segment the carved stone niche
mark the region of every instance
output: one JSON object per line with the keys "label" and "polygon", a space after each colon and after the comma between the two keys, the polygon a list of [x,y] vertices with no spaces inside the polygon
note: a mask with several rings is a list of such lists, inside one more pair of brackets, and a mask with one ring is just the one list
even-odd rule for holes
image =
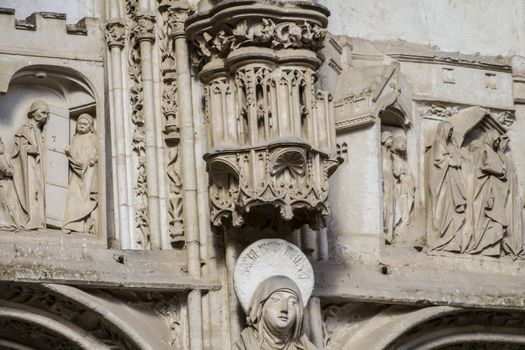
{"label": "carved stone niche", "polygon": [[20,70],[12,76],[7,93],[0,98],[0,231],[44,231],[61,230],[67,233],[86,234],[99,238],[102,225],[101,221],[98,183],[102,169],[99,163],[103,148],[97,129],[97,105],[94,93],[89,83],[84,80],[81,74],[69,68],[53,66],[30,66]]}
{"label": "carved stone niche", "polygon": [[331,94],[315,89],[316,71],[321,63],[317,55],[325,38],[328,10],[321,6],[309,3],[262,3],[254,1],[229,1],[220,3],[209,11],[192,16],[186,22],[186,32],[198,49],[194,60],[200,67],[199,77],[205,85],[205,109],[208,145],[205,158],[210,176],[211,221],[219,226],[223,219],[231,219],[234,226],[243,224],[245,214],[254,208],[269,204],[279,209],[281,217],[286,220],[297,220],[314,225],[320,222],[321,217],[329,213],[327,204],[328,178],[339,164],[332,155],[335,150],[335,125]]}
{"label": "carved stone niche", "polygon": [[379,113],[381,121],[382,186],[383,194],[383,229],[386,243],[390,244],[399,243],[400,238],[406,240],[409,230],[409,226],[413,226],[413,220],[415,205],[415,180],[408,161],[408,152],[407,133],[405,128],[406,122],[406,117],[401,110],[393,106],[389,106]]}

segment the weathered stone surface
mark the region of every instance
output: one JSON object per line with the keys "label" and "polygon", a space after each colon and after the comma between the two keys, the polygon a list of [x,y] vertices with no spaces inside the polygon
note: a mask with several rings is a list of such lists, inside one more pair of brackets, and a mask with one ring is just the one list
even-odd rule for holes
{"label": "weathered stone surface", "polygon": [[511,349],[524,347],[524,259],[523,202],[525,174],[525,35],[524,6],[521,0],[440,2],[430,0],[380,1],[190,0],[131,0],[23,1],[3,0],[0,13],[0,349],[240,349],[262,348],[333,349]]}

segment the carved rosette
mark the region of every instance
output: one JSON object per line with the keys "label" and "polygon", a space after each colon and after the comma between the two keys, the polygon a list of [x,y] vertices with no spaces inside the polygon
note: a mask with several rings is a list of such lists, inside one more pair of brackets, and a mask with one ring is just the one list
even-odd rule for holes
{"label": "carved rosette", "polygon": [[307,223],[317,227],[323,216],[329,214],[327,202],[329,177],[338,165],[333,156],[335,152],[335,126],[333,104],[330,94],[315,89],[316,71],[321,63],[317,53],[325,40],[328,11],[324,7],[309,3],[258,3],[254,1],[230,1],[219,4],[208,12],[190,17],[186,22],[186,32],[196,47],[199,75],[205,86],[205,109],[207,128],[208,152],[205,157],[210,177],[211,220],[216,226],[230,219],[235,227],[242,224],[246,213],[257,207],[268,205],[278,208],[283,219],[301,224]]}

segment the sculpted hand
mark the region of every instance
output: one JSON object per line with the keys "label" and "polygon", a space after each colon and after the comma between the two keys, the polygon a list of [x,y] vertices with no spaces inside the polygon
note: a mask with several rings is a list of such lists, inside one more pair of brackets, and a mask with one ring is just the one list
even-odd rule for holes
{"label": "sculpted hand", "polygon": [[39,154],[38,149],[36,146],[28,146],[27,149],[27,154],[32,155],[37,155]]}

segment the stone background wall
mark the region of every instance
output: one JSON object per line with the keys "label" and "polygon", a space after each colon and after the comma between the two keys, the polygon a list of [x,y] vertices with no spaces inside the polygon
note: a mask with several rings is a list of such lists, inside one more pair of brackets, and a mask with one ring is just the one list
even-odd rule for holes
{"label": "stone background wall", "polygon": [[395,40],[399,39],[431,46],[437,46],[444,51],[460,51],[465,54],[498,55],[523,55],[525,51],[525,2],[518,0],[503,0],[499,1],[481,0],[377,0],[366,1],[352,0],[320,0],[319,2],[328,7],[332,14],[330,18],[329,29],[332,33],[376,40]]}

